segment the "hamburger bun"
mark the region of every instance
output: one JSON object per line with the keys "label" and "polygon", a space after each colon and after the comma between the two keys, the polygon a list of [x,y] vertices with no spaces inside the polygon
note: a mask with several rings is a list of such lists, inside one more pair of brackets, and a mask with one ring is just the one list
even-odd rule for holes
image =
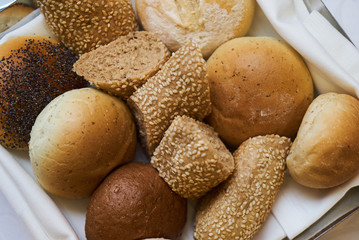
{"label": "hamburger bun", "polygon": [[194,238],[198,240],[229,239],[233,239],[238,236],[242,239],[252,239],[254,235],[262,225],[270,211],[282,184],[284,180],[285,168],[285,162],[291,143],[290,139],[273,135],[261,136],[248,139],[234,152],[235,167],[232,175],[226,180],[202,198],[199,203],[198,210],[195,220]]}
{"label": "hamburger bun", "polygon": [[82,55],[74,65],[74,69],[76,73],[82,76],[92,84],[109,93],[126,99],[138,88],[147,81],[147,79],[154,75],[170,57],[170,53],[166,46],[150,33],[145,31],[136,31],[120,37],[116,40],[104,46],[98,48]]}
{"label": "hamburger bun", "polygon": [[304,117],[296,138],[291,148],[287,161],[288,170],[293,179],[297,182],[305,186],[313,188],[328,188],[337,186],[347,181],[359,172],[359,143],[358,139],[359,133],[359,100],[351,96],[345,94],[327,93],[317,96],[309,107]]}
{"label": "hamburger bun", "polygon": [[45,18],[46,22],[55,36],[66,46],[76,54],[81,54],[92,50],[102,45],[104,45],[118,38],[119,36],[126,35],[130,32],[138,30],[138,25],[136,20],[135,13],[130,0],[108,0],[104,1],[94,0],[86,0],[82,1],[74,0],[38,0],[37,2]]}
{"label": "hamburger bun", "polygon": [[176,51],[191,40],[198,43],[204,57],[206,58],[220,45],[230,39],[237,37],[244,36],[247,32],[253,19],[255,7],[255,0],[234,0],[230,1],[222,0],[212,0],[196,1],[194,0],[180,1],[169,0],[165,1],[139,0],[135,0],[137,13],[140,21],[144,29],[154,33],[158,38],[164,42],[171,51]]}
{"label": "hamburger bun", "polygon": [[158,173],[150,164],[146,163],[133,162],[125,165],[112,172],[95,191],[89,203],[86,216],[85,231],[87,240],[123,240],[153,238],[161,238],[176,239],[180,234],[186,222],[187,210],[187,201],[171,191],[167,184],[159,177]]}
{"label": "hamburger bun", "polygon": [[206,120],[219,134],[223,141],[230,147],[235,149],[248,138],[260,135],[273,134],[294,138],[304,115],[313,98],[313,82],[308,68],[299,54],[287,44],[274,38],[264,37],[243,37],[231,40],[219,47],[207,61],[207,71],[210,88],[210,93],[212,105],[212,112]]}
{"label": "hamburger bun", "polygon": [[136,148],[136,134],[135,125],[131,113],[123,101],[93,88],[83,88],[64,93],[49,103],[37,118],[31,132],[31,137],[29,145],[30,159],[34,175],[42,187],[49,192],[60,197],[69,198],[82,198],[90,196],[95,189],[108,173],[118,166],[133,160]]}
{"label": "hamburger bun", "polygon": [[34,123],[37,116],[41,111],[52,99],[69,90],[84,87],[88,85],[87,81],[72,71],[72,65],[77,59],[69,50],[55,40],[44,36],[21,36],[9,40],[0,45],[0,133],[0,144],[8,148],[27,151],[31,128]]}

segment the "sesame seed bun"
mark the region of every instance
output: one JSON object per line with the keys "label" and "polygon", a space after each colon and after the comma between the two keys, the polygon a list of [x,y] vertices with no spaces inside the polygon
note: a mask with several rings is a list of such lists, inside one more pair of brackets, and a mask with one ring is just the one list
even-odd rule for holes
{"label": "sesame seed bun", "polygon": [[173,191],[185,198],[197,199],[226,179],[232,172],[234,168],[234,163],[233,156],[219,138],[216,132],[208,125],[185,116],[177,116],[174,120],[166,132],[160,144],[156,149],[151,159],[151,164],[159,171],[159,175],[166,181]]}
{"label": "sesame seed bun", "polygon": [[290,139],[273,135],[268,135],[251,138],[244,142],[234,153],[235,168],[233,174],[216,188],[207,194],[200,200],[195,222],[194,237],[198,240],[227,239],[234,239],[233,235],[241,238],[239,239],[252,239],[254,235],[258,230],[270,211],[277,195],[280,187],[284,180],[285,168],[285,162],[291,143]]}
{"label": "sesame seed bun", "polygon": [[217,131],[224,142],[230,147],[235,149],[244,141],[250,137],[261,135],[274,134],[294,138],[297,132],[302,119],[309,105],[313,99],[314,92],[312,79],[306,64],[298,53],[286,43],[270,37],[244,37],[231,40],[219,47],[207,61],[208,76],[212,106],[212,112],[206,120]]}
{"label": "sesame seed bun", "polygon": [[103,46],[82,55],[74,65],[74,69],[76,73],[82,76],[91,83],[101,89],[109,93],[126,99],[139,87],[146,82],[147,79],[155,74],[170,57],[170,53],[166,46],[161,42],[151,33],[144,31],[136,31],[120,37],[107,45]]}
{"label": "sesame seed bun", "polygon": [[84,0],[80,1],[76,0],[38,0],[37,2],[44,16],[47,23],[55,36],[70,49],[76,54],[81,54],[92,50],[102,45],[104,45],[116,39],[122,35],[126,35],[130,32],[138,30],[138,25],[136,20],[135,13],[130,0]]}
{"label": "sesame seed bun", "polygon": [[296,138],[291,148],[287,160],[287,164],[290,174],[295,181],[305,186],[313,188],[328,188],[337,186],[347,181],[357,174],[359,170],[359,143],[358,139],[359,133],[359,100],[351,96],[345,94],[328,93],[317,96],[309,107],[304,117]]}
{"label": "sesame seed bun", "polygon": [[179,115],[186,115],[197,120],[202,120],[211,110],[208,82],[206,78],[205,60],[204,60],[197,44],[191,42],[184,46],[172,55],[170,59],[165,63],[163,67],[128,99],[128,103],[134,114],[139,130],[141,142],[147,155],[151,156],[161,140],[165,132],[175,117]]}
{"label": "sesame seed bun", "polygon": [[30,6],[22,4],[15,4],[10,7],[7,8],[2,11],[0,11],[0,32],[2,32],[14,25],[26,16],[31,13],[34,9],[32,6]]}
{"label": "sesame seed bun", "polygon": [[33,172],[41,186],[50,193],[65,198],[81,198],[90,196],[95,189],[108,173],[118,166],[133,160],[136,148],[136,134],[135,125],[131,113],[123,101],[93,88],[82,88],[64,93],[49,103],[37,118],[31,132],[31,137],[29,145],[29,151]]}
{"label": "sesame seed bun", "polygon": [[185,225],[187,213],[187,201],[171,191],[167,184],[160,178],[157,171],[148,163],[133,162],[120,167],[110,174],[96,190],[91,198],[87,210],[85,228],[86,236],[87,240],[122,240],[152,238],[158,239],[162,237],[170,239],[177,239]]}
{"label": "sesame seed bun", "polygon": [[68,49],[53,39],[43,36],[22,36],[11,39],[0,45],[0,119],[0,144],[8,148],[23,150],[28,149],[28,144],[31,128],[34,123],[37,116],[41,111],[52,99],[69,90],[84,87],[88,84],[84,79],[72,71],[72,65],[78,59]]}
{"label": "sesame seed bun", "polygon": [[178,1],[170,0],[164,1],[154,0],[136,0],[136,10],[140,21],[144,29],[153,33],[168,46],[171,51],[176,51],[191,40],[197,41],[204,57],[207,58],[218,46],[232,38],[243,36],[247,33],[253,19],[255,7],[255,0],[212,0],[198,1],[194,0]]}

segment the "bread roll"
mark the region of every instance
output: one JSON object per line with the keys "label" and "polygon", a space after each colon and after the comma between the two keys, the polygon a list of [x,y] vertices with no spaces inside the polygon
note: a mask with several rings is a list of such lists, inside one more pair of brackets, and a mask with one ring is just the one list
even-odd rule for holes
{"label": "bread roll", "polygon": [[309,107],[304,117],[296,138],[290,150],[290,153],[287,159],[287,164],[290,174],[295,181],[305,186],[313,188],[330,188],[341,184],[347,181],[359,172],[359,143],[358,139],[359,133],[359,100],[351,96],[345,94],[327,93],[318,96]]}
{"label": "bread roll", "polygon": [[289,137],[295,137],[303,116],[313,98],[313,85],[310,73],[302,58],[295,50],[285,43],[270,37],[243,37],[229,41],[218,48],[207,62],[207,69],[212,106],[212,112],[206,120],[217,131],[224,142],[230,147],[235,149],[244,141],[250,137],[269,134],[276,134]]}
{"label": "bread roll", "polygon": [[175,117],[179,115],[185,115],[201,121],[211,110],[208,82],[206,76],[205,62],[199,49],[197,44],[192,42],[184,46],[171,56],[160,71],[151,78],[128,99],[128,103],[134,114],[139,129],[141,142],[147,155],[151,156],[161,140],[165,132]]}
{"label": "bread roll", "polygon": [[163,238],[174,239],[179,236],[186,222],[187,208],[187,201],[171,191],[167,184],[160,178],[157,172],[150,164],[146,163],[133,162],[125,165],[117,169],[107,177],[101,185],[96,190],[91,198],[86,215],[85,231],[87,240],[122,240],[165,237]]}
{"label": "bread roll", "polygon": [[138,30],[138,25],[135,17],[135,13],[130,0],[85,0],[81,1],[75,0],[38,0],[37,2],[44,16],[47,23],[55,36],[70,49],[76,54],[81,54],[92,50],[102,45],[104,45],[118,38],[119,36],[126,35],[130,32]]}
{"label": "bread roll", "polygon": [[179,116],[174,119],[172,123],[165,133],[163,138],[159,145],[156,149],[151,159],[151,164],[159,171],[159,175],[163,178],[173,191],[185,198],[197,199],[226,179],[232,172],[234,168],[234,163],[233,156],[219,138],[216,132],[208,125],[185,116]]}
{"label": "bread roll", "polygon": [[30,158],[34,175],[42,187],[52,194],[66,198],[81,198],[89,196],[108,173],[116,167],[133,160],[136,148],[136,136],[135,125],[131,114],[126,105],[119,99],[92,88],[84,88],[66,92],[50,102],[37,118],[31,132],[30,147]]}
{"label": "bread roll", "polygon": [[0,45],[0,133],[0,144],[8,148],[23,150],[27,150],[30,137],[31,128],[34,123],[37,116],[46,105],[55,97],[69,90],[87,86],[88,84],[84,79],[72,71],[72,65],[77,59],[70,51],[53,39],[43,36],[20,36],[7,41]]}
{"label": "bread roll", "polygon": [[2,11],[0,11],[0,32],[2,32],[14,25],[26,16],[31,13],[34,9],[32,6],[30,6],[22,4],[16,4],[9,7]]}
{"label": "bread roll", "polygon": [[260,136],[249,139],[242,144],[234,153],[235,168],[233,173],[228,179],[206,195],[200,200],[195,222],[194,236],[196,240],[229,239],[252,239],[255,234],[265,220],[272,207],[280,187],[284,180],[285,162],[291,143],[289,138],[274,135],[269,135],[265,136]]}
{"label": "bread roll", "polygon": [[136,8],[139,19],[144,29],[151,32],[155,33],[158,38],[164,42],[171,51],[176,51],[191,40],[198,42],[203,55],[206,58],[220,45],[230,39],[245,35],[250,27],[254,14],[255,4],[255,0],[234,0],[230,1],[224,0],[204,0],[200,1],[190,0],[184,0],[178,1],[170,0],[164,1],[154,0],[135,0]]}
{"label": "bread roll", "polygon": [[120,97],[127,98],[150,77],[154,75],[170,57],[170,53],[166,46],[150,33],[145,31],[137,31],[121,37],[105,46],[102,46],[88,53],[82,55],[74,65],[74,69],[76,73],[82,76],[91,83],[103,90]]}

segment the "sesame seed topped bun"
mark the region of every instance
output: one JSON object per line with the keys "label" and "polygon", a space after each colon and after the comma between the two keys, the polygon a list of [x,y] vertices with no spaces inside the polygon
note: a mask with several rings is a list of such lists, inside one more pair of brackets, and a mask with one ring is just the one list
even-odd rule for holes
{"label": "sesame seed topped bun", "polygon": [[78,59],[68,49],[53,39],[42,36],[22,36],[10,40],[0,45],[0,139],[0,143],[7,148],[22,150],[28,149],[28,144],[31,128],[34,123],[37,116],[46,105],[55,97],[69,90],[86,86],[87,82],[81,77],[72,71],[72,65]]}
{"label": "sesame seed topped bun", "polygon": [[290,139],[276,135],[268,135],[251,138],[244,142],[234,153],[235,168],[233,174],[226,180],[206,195],[200,200],[199,207],[196,217],[194,235],[196,240],[229,239],[236,239],[232,236],[238,236],[238,239],[252,239],[255,234],[265,220],[272,207],[274,201],[284,180],[285,166],[285,162],[291,143]]}
{"label": "sesame seed topped bun", "polygon": [[138,29],[138,25],[135,17],[135,13],[130,0],[84,0],[80,1],[76,0],[39,0],[38,3],[47,23],[54,34],[57,38],[76,54],[81,54],[94,49],[101,45],[104,45],[114,40],[119,36],[127,34]]}

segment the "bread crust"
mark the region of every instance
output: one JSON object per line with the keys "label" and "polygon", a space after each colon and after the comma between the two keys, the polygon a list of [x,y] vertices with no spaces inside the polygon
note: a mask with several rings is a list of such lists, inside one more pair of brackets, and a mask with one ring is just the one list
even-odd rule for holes
{"label": "bread crust", "polygon": [[220,0],[182,0],[178,1],[172,0],[163,1],[157,0],[135,0],[136,8],[139,19],[144,29],[154,33],[158,38],[164,42],[171,51],[176,51],[191,40],[198,42],[203,55],[206,59],[220,45],[228,40],[236,37],[243,36],[247,33],[253,19],[255,7],[255,0],[236,0],[232,1]]}
{"label": "bread crust", "polygon": [[232,172],[234,168],[234,161],[232,155],[220,139],[215,131],[208,125],[185,116],[179,116],[174,119],[154,153],[151,159],[151,164],[159,171],[159,175],[163,178],[173,191],[185,198],[196,199],[200,197],[226,179]]}
{"label": "bread crust", "polygon": [[287,159],[287,164],[290,174],[295,181],[305,186],[313,188],[329,188],[337,186],[347,181],[359,172],[359,144],[358,140],[359,132],[359,100],[349,95],[333,93],[327,93],[317,96],[309,107],[304,117],[296,138],[291,148],[290,153]]}
{"label": "bread crust", "polygon": [[30,6],[22,4],[15,4],[10,7],[7,8],[0,12],[0,32],[2,32],[14,25],[33,11],[35,9],[31,6]]}
{"label": "bread crust", "polygon": [[65,93],[51,101],[39,115],[32,129],[29,147],[30,159],[34,175],[42,187],[52,194],[66,198],[82,198],[90,196],[97,186],[109,172],[119,165],[132,161],[134,157],[136,148],[136,131],[134,121],[129,110],[123,101],[93,88],[83,88]]}
{"label": "bread crust", "polygon": [[210,85],[210,93],[212,105],[212,113],[205,119],[219,134],[223,141],[230,147],[236,149],[244,140],[258,135],[275,134],[294,138],[307,108],[313,99],[313,83],[309,70],[299,54],[287,44],[276,39],[267,37],[243,37],[229,41],[218,48],[209,59],[207,63],[208,80]]}
{"label": "bread crust", "polygon": [[107,177],[94,193],[89,203],[86,218],[85,229],[87,240],[122,240],[152,238],[160,238],[176,239],[180,234],[186,222],[187,210],[187,201],[171,191],[167,184],[160,178],[157,171],[148,163],[132,162],[117,169]]}
{"label": "bread crust", "polygon": [[269,135],[265,136],[259,136],[247,140],[234,152],[235,168],[232,175],[225,181],[202,198],[199,205],[195,221],[194,237],[198,240],[227,239],[252,239],[254,235],[258,230],[270,211],[284,178],[285,166],[285,159],[288,153],[291,142],[288,138],[275,135]]}
{"label": "bread crust", "polygon": [[138,26],[131,0],[84,0],[80,1],[76,0],[38,0],[37,2],[44,16],[46,21],[54,35],[66,46],[76,54],[82,54],[90,51],[102,45],[104,45],[114,40],[119,36],[126,35],[130,32],[138,30]]}

